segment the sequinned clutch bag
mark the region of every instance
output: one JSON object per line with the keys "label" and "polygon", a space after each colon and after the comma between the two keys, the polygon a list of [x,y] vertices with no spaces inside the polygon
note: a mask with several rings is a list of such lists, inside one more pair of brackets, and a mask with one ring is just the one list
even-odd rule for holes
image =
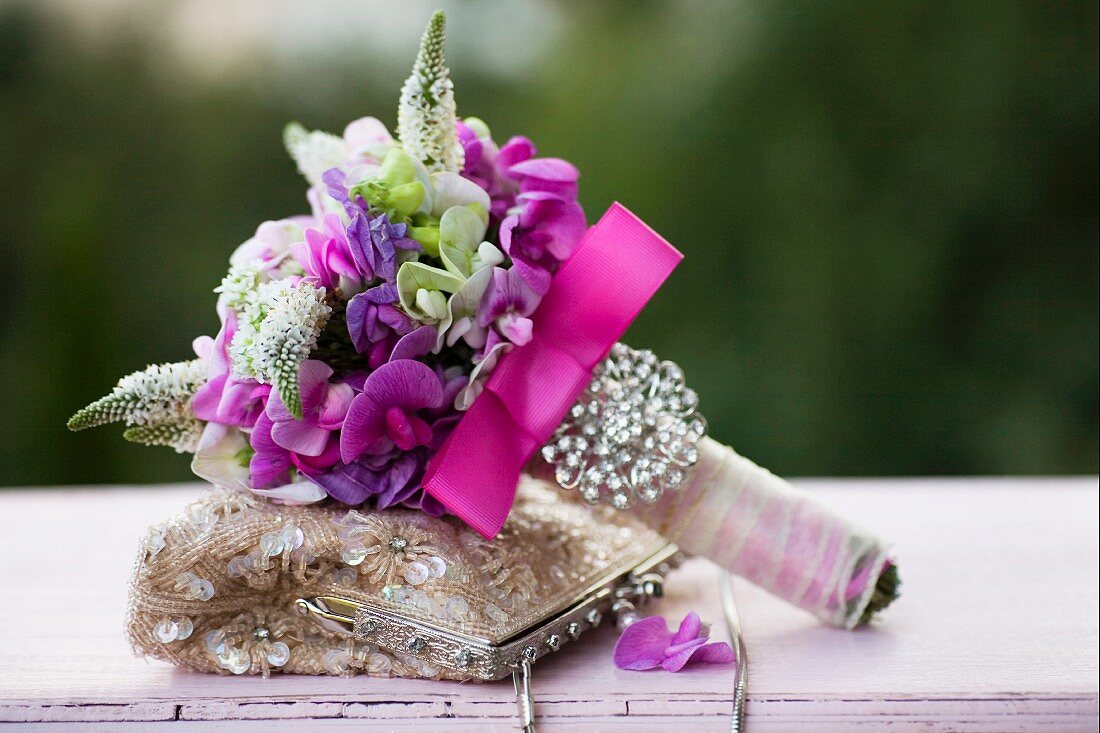
{"label": "sequinned clutch bag", "polygon": [[523,480],[515,507],[500,536],[489,542],[454,518],[437,518],[409,509],[367,513],[334,507],[284,507],[232,491],[216,490],[189,506],[183,514],[151,528],[142,544],[131,586],[127,633],[136,652],[198,671],[239,674],[360,674],[466,680],[494,680],[513,674],[529,675],[532,662],[561,648],[614,613],[619,614],[660,591],[660,577],[677,559],[677,548],[634,517],[607,507],[593,509],[569,501],[550,485],[534,479]]}

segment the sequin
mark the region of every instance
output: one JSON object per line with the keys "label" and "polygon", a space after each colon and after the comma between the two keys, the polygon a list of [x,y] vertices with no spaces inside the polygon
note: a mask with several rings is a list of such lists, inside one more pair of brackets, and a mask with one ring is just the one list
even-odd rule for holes
{"label": "sequin", "polygon": [[268,663],[273,667],[280,667],[286,664],[290,658],[290,649],[288,645],[282,642],[273,642],[270,646],[266,656]]}
{"label": "sequin", "polygon": [[385,654],[376,652],[371,654],[368,660],[367,669],[370,674],[378,676],[388,676],[392,668],[392,663],[389,657]]}
{"label": "sequin", "polygon": [[227,575],[232,578],[237,578],[241,577],[247,573],[248,567],[247,558],[244,556],[234,556],[227,564]]}
{"label": "sequin", "polygon": [[192,634],[194,630],[194,625],[191,619],[187,617],[183,617],[177,620],[177,626],[176,639],[180,641],[188,639]]}
{"label": "sequin", "polygon": [[178,625],[175,621],[166,618],[161,621],[154,627],[153,632],[154,637],[158,641],[165,644],[173,642],[177,640],[178,629]]}
{"label": "sequin", "polygon": [[331,649],[325,653],[322,662],[326,670],[333,675],[342,675],[350,670],[351,662],[351,657],[345,649]]}
{"label": "sequin", "polygon": [[460,597],[453,597],[448,599],[445,604],[445,612],[447,617],[453,620],[462,620],[466,618],[469,612],[469,605],[466,600]]}
{"label": "sequin", "polygon": [[356,542],[345,544],[341,551],[341,559],[347,564],[351,566],[357,566],[361,564],[367,556],[367,548],[361,543]]}
{"label": "sequin", "polygon": [[284,547],[283,536],[279,533],[271,532],[263,535],[260,540],[260,550],[265,556],[270,557],[281,554]]}
{"label": "sequin", "polygon": [[422,584],[431,576],[431,572],[428,566],[421,562],[418,561],[407,564],[403,569],[402,573],[407,582],[414,586]]}
{"label": "sequin", "polygon": [[191,595],[196,599],[202,601],[208,601],[215,593],[214,585],[208,580],[196,578],[190,581],[189,588]]}
{"label": "sequin", "polygon": [[429,568],[431,577],[436,578],[442,578],[446,575],[447,569],[447,563],[441,558],[437,556],[430,556],[425,561]]}

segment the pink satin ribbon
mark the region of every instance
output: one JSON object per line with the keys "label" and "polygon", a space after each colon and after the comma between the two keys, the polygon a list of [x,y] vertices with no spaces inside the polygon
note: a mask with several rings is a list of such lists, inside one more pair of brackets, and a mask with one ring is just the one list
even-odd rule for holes
{"label": "pink satin ribbon", "polygon": [[482,391],[429,464],[424,479],[425,490],[487,539],[497,535],[513,504],[517,484],[524,466],[551,436],[591,380],[592,372],[681,260],[681,254],[622,205],[615,203],[594,227],[590,228],[569,260],[558,271],[533,317],[533,340],[503,356]]}

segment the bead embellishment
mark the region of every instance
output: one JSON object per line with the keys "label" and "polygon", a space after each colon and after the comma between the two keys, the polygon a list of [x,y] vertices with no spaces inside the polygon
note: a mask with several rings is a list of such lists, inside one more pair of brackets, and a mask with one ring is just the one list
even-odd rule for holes
{"label": "bead embellishment", "polygon": [[649,350],[635,350],[618,342],[604,361],[596,367],[590,384],[540,453],[546,462],[553,466],[555,480],[563,489],[577,489],[588,504],[607,503],[619,510],[629,508],[636,499],[648,504],[657,501],[664,492],[680,489],[699,458],[698,442],[706,433],[706,421],[696,411],[699,396],[685,385],[682,369],[671,361],[661,361]]}
{"label": "bead embellishment", "polygon": [[208,580],[199,577],[189,572],[185,572],[178,575],[175,585],[176,590],[185,591],[190,597],[200,601],[207,601],[215,595],[215,589],[212,583]]}
{"label": "bead embellishment", "polygon": [[186,617],[180,618],[166,618],[157,623],[153,629],[153,635],[156,640],[163,644],[168,644],[177,641],[182,641],[187,639],[192,635],[194,628],[193,623],[190,618]]}

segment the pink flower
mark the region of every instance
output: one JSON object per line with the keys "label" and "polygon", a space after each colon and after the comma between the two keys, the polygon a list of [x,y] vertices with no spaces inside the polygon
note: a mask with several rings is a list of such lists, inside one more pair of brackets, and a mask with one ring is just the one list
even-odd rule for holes
{"label": "pink flower", "polygon": [[[480,303],[477,315],[478,326],[484,327],[495,324],[500,333],[514,344],[521,346],[529,342],[532,336],[532,322],[529,317],[539,305],[540,297],[515,268],[507,270],[495,267],[492,281]],[[486,351],[493,345],[487,341]]]}
{"label": "pink flower", "polygon": [[261,489],[283,482],[292,465],[308,477],[327,470],[339,462],[339,432],[354,396],[354,390],[346,384],[329,384],[327,380],[334,374],[330,366],[316,360],[308,360],[302,363],[299,376],[304,418],[298,420],[285,408],[276,392],[271,392],[265,410],[257,419],[250,438],[250,444],[255,452],[249,464],[254,488]]}
{"label": "pink flower", "polygon": [[324,218],[320,229],[311,227],[304,230],[305,241],[294,244],[291,248],[291,253],[318,285],[330,290],[340,286],[341,276],[359,282],[359,272],[354,262],[345,227],[339,216],[335,214],[328,214]]}
{"label": "pink flower", "polygon": [[227,347],[232,340],[236,330],[236,313],[228,310],[221,330],[214,340],[205,336],[195,340],[195,351],[207,365],[208,381],[197,391],[193,401],[194,413],[200,420],[248,428],[252,427],[264,408],[264,403],[270,390],[270,385],[262,385],[252,380],[239,380],[232,377]]}
{"label": "pink flower", "polygon": [[721,664],[735,662],[735,654],[727,642],[708,642],[709,629],[705,629],[696,613],[691,612],[684,618],[675,634],[668,630],[666,620],[660,616],[647,617],[627,627],[616,644],[613,657],[617,667],[626,670],[648,670],[659,666],[669,672],[677,672],[690,662]]}

